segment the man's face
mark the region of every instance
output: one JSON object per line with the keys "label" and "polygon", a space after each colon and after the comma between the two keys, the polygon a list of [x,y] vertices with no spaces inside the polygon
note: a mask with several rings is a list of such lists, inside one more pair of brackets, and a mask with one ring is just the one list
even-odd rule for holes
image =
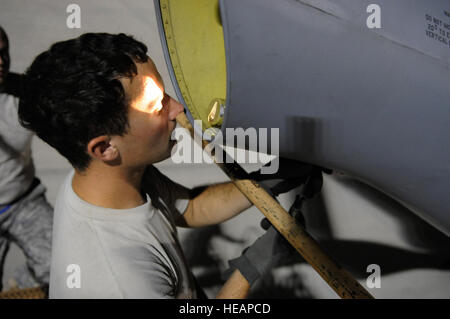
{"label": "man's face", "polygon": [[10,62],[9,51],[9,46],[7,41],[2,34],[1,30],[0,33],[0,85],[4,84],[4,82],[9,71]]}
{"label": "man's face", "polygon": [[130,127],[127,134],[122,137],[118,136],[114,137],[114,142],[117,146],[120,152],[122,164],[128,167],[140,167],[161,161],[169,157],[175,142],[171,140],[171,135],[176,125],[175,119],[178,114],[183,111],[183,106],[169,96],[164,93],[164,85],[161,77],[150,57],[146,63],[136,63],[138,74],[131,79],[123,78],[121,82],[130,101],[128,114],[128,118]]}

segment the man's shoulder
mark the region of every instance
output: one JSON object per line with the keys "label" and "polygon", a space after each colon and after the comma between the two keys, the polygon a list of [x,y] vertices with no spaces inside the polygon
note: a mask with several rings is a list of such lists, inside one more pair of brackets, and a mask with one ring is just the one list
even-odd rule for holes
{"label": "man's shoulder", "polygon": [[[64,254],[70,251],[80,249],[80,250],[87,251],[96,246],[93,241],[95,238],[95,233],[90,220],[77,212],[81,208],[76,206],[76,201],[74,201],[74,196],[73,191],[71,188],[71,183],[74,172],[72,169],[64,179],[59,188],[54,208],[53,233],[53,241],[54,247],[58,248],[57,254]],[[89,246],[89,242],[93,243]],[[83,248],[86,243],[87,246]]]}
{"label": "man's shoulder", "polygon": [[54,213],[61,211],[66,211],[68,208],[68,203],[70,199],[70,194],[67,189],[70,185],[71,187],[71,182],[74,174],[74,170],[72,168],[66,175],[60,185],[57,193],[54,211],[56,212]]}

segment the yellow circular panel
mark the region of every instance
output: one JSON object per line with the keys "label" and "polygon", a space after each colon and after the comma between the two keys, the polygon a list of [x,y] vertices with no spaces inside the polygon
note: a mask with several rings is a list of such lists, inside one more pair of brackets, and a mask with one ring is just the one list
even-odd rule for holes
{"label": "yellow circular panel", "polygon": [[175,76],[186,105],[195,119],[201,119],[205,129],[211,126],[208,120],[212,100],[217,98],[225,100],[226,94],[226,68],[223,32],[220,20],[218,0],[161,0],[160,5],[166,40]]}

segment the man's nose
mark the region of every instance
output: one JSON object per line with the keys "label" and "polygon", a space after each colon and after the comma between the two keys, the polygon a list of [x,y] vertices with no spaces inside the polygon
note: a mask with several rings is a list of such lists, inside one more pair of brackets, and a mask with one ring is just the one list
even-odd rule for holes
{"label": "man's nose", "polygon": [[183,105],[171,97],[170,96],[169,107],[169,120],[175,120],[176,117],[179,113],[184,111],[184,109]]}

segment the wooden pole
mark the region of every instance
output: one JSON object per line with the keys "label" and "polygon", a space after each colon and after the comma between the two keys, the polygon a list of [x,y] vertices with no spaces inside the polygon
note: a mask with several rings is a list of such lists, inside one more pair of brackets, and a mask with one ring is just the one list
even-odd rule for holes
{"label": "wooden pole", "polygon": [[[222,169],[236,186],[265,216],[271,223],[317,272],[338,295],[344,299],[354,299],[361,298],[368,299],[373,297],[365,288],[344,269],[339,265],[321,249],[317,242],[306,232],[284,208],[255,181],[238,179],[236,176],[242,176],[243,169],[237,164],[232,164],[218,163],[214,157],[215,163]],[[194,137],[194,130],[192,126],[184,113],[180,113],[176,119],[179,124],[190,132],[191,136]],[[202,149],[209,143],[202,139]]]}

